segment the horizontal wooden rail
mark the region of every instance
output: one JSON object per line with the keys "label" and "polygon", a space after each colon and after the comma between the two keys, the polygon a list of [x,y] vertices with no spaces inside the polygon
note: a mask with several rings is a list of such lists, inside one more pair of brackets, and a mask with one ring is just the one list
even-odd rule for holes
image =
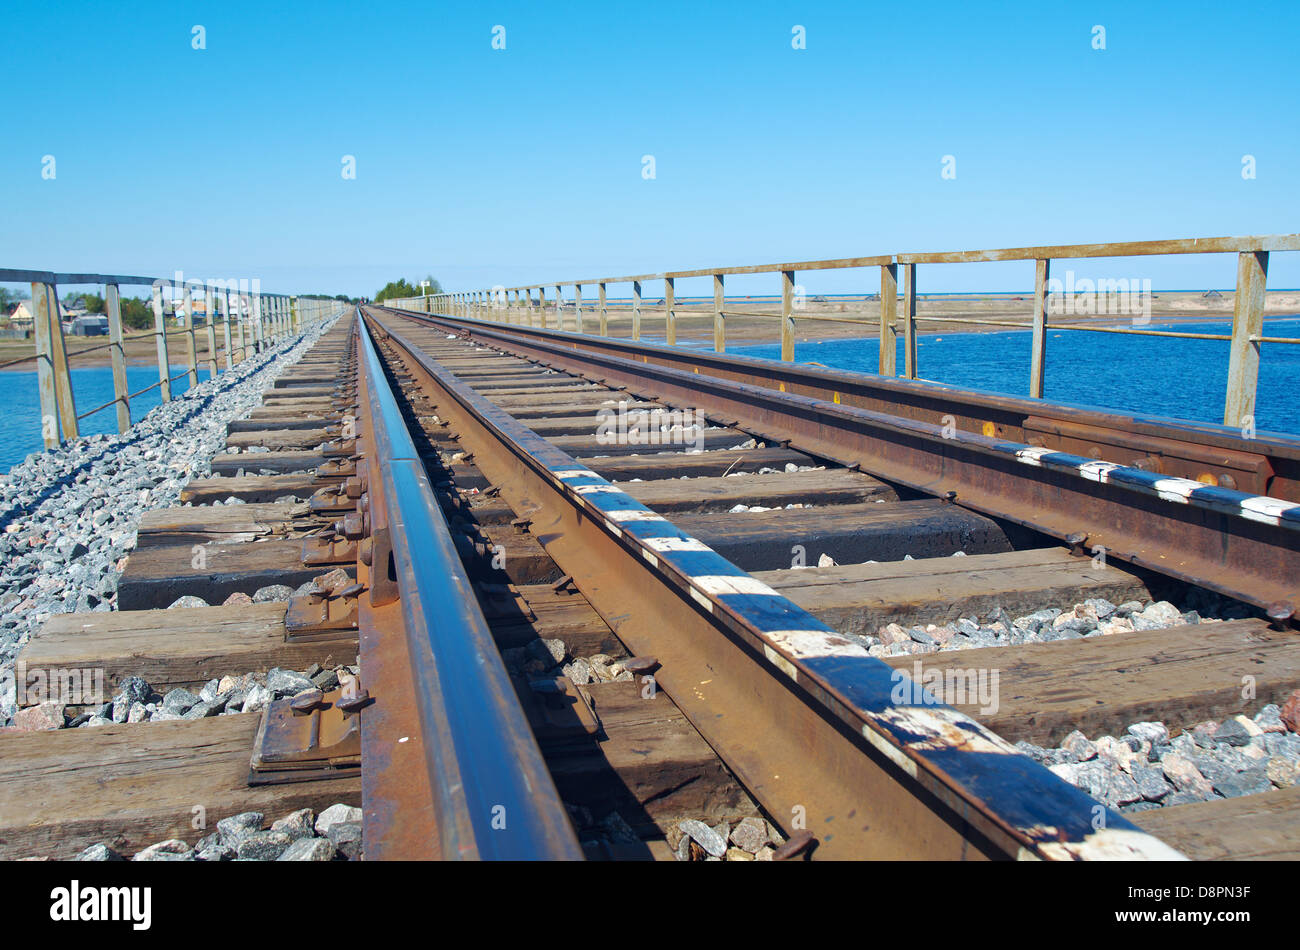
{"label": "horizontal wooden rail", "polygon": [[[775,318],[780,325],[781,360],[793,360],[796,321],[848,323],[879,327],[879,373],[897,376],[896,353],[901,322],[905,378],[917,379],[916,328],[918,322],[1003,326],[1032,332],[1029,396],[1043,399],[1048,331],[1064,330],[1221,341],[1229,342],[1228,375],[1223,424],[1253,431],[1261,343],[1294,344],[1300,340],[1263,334],[1266,274],[1269,252],[1300,250],[1300,234],[1260,235],[891,254],[773,264],[714,267],[582,280],[551,281],[386,300],[388,306],[423,312],[583,332],[583,286],[597,286],[598,298],[594,308],[601,336],[608,336],[610,314],[631,315],[631,339],[640,340],[644,313],[663,314],[665,341],[675,345],[679,317],[713,314],[715,352],[725,351],[727,317]],[[1231,334],[1212,334],[1053,322],[1050,302],[1061,293],[1053,289],[1049,277],[1052,260],[1230,253],[1238,254],[1238,275]],[[1034,261],[1034,295],[1028,323],[971,317],[918,316],[916,265]],[[878,266],[881,282],[879,321],[807,312],[794,277],[801,272]],[[724,286],[727,275],[780,274],[780,311],[728,309]],[[707,309],[707,298],[676,298],[677,279],[712,277],[714,288],[712,310]],[[630,302],[611,302],[607,292],[610,284],[632,285]],[[663,301],[647,305],[643,284],[663,281]],[[1106,286],[1094,291],[1107,298],[1129,291]],[[556,293],[548,304],[547,288]]]}

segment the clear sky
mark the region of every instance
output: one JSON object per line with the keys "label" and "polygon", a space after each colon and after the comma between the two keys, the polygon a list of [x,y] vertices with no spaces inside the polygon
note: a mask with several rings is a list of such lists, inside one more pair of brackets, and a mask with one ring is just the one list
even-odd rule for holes
{"label": "clear sky", "polygon": [[[1300,231],[1300,3],[1111,3],[568,3],[105,3],[4,1],[0,14],[8,52],[0,79],[0,267],[261,279],[265,291],[372,294],[389,279],[433,274],[451,289],[725,265],[914,251]],[[1156,288],[1232,286],[1236,262],[1227,255],[1076,265],[1079,274],[1152,278]],[[921,267],[920,290],[1018,290],[1033,285],[1031,264]],[[811,293],[879,288],[874,271],[805,280]],[[1300,287],[1300,252],[1272,255],[1270,287]],[[753,293],[778,290],[771,274],[753,284]],[[1255,178],[1242,178],[1245,155],[1254,156]],[[1105,27],[1105,49],[1094,49],[1094,26]],[[355,178],[344,178],[344,156],[355,156]],[[654,179],[643,177],[645,155],[654,156]],[[802,26],[806,49],[792,48]]]}

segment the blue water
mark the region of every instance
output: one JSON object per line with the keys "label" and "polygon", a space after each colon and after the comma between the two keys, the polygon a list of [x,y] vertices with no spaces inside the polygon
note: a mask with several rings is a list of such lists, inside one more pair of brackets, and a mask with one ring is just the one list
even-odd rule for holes
{"label": "blue water", "polygon": [[[1229,342],[1071,331],[1048,330],[1044,394],[1047,400],[1221,424],[1227,381]],[[1029,330],[981,334],[926,335],[917,337],[917,375],[922,379],[1014,396],[1028,397],[1031,339]],[[1264,343],[1259,373],[1255,421],[1256,430],[1300,436],[1300,345]],[[878,370],[878,337],[863,339],[796,343],[795,362],[817,362],[833,368],[865,372]],[[1149,328],[1211,333],[1230,333],[1230,322],[1167,325],[1152,323]],[[1266,336],[1300,337],[1299,317],[1266,321]],[[727,347],[730,353],[779,360],[780,344]],[[896,359],[900,372],[904,366],[901,335]]]}
{"label": "blue water", "polygon": [[[0,372],[0,404],[6,408],[0,419],[0,470],[7,472],[29,454],[43,449],[37,375],[33,372]],[[70,370],[77,413],[83,413],[114,399],[111,367],[83,367]],[[81,435],[117,433],[116,407],[109,407],[79,421]],[[128,392],[135,392],[158,382],[158,368],[147,366],[127,366]],[[158,387],[130,400],[131,420],[135,423],[162,401]],[[175,397],[188,389],[188,376],[172,381],[172,392]],[[208,370],[201,368],[198,375],[200,382],[208,380]],[[184,370],[184,366],[173,366],[169,375],[174,376]]]}

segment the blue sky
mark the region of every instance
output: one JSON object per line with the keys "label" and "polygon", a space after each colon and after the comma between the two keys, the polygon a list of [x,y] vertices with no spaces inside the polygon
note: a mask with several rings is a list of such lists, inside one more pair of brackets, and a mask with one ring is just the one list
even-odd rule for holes
{"label": "blue sky", "polygon": [[[6,142],[0,157],[0,267],[260,279],[266,291],[372,293],[390,278],[434,275],[451,288],[893,252],[1300,231],[1300,75],[1295,62],[1300,4],[970,3],[540,4],[4,3],[2,17],[11,52],[0,88]],[[1152,278],[1157,288],[1233,285],[1236,262],[1225,256],[1072,264],[1077,273]],[[1032,286],[1032,264],[922,267],[920,290],[1009,290]],[[809,292],[874,289],[873,271],[807,278]],[[1270,286],[1300,287],[1300,252],[1272,255]],[[1255,156],[1257,178],[1242,179],[1242,156]],[[794,26],[806,28],[806,50],[791,49]],[[356,179],[341,177],[344,155],[356,156]],[[1092,49],[1093,26],[1105,26],[1106,49]],[[193,26],[206,29],[206,50],[192,49]],[[956,178],[940,177],[944,155],[955,157]],[[45,155],[55,156],[56,178],[40,177]],[[642,178],[643,155],[654,155],[656,178]],[[496,25],[505,27],[505,50],[491,48]],[[769,275],[743,291],[776,291]]]}

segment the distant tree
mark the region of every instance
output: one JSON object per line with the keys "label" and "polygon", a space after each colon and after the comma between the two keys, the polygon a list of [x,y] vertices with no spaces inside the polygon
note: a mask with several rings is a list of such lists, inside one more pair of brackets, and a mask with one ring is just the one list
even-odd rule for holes
{"label": "distant tree", "polygon": [[403,278],[396,281],[391,281],[378,291],[374,298],[377,303],[390,299],[419,296],[419,290]]}
{"label": "distant tree", "polygon": [[8,287],[0,286],[0,314],[7,314],[9,310],[22,300],[27,299],[27,295],[21,293]]}
{"label": "distant tree", "polygon": [[126,327],[139,330],[144,329],[152,329],[154,325],[154,317],[151,302],[143,299],[131,297],[122,297],[121,302],[122,323]]}
{"label": "distant tree", "polygon": [[388,299],[420,296],[424,293],[431,294],[441,293],[442,289],[440,283],[430,275],[424,279],[430,284],[427,288],[421,288],[418,281],[408,282],[405,278],[390,282],[375,295],[374,302],[379,303]]}
{"label": "distant tree", "polygon": [[88,313],[106,313],[104,298],[92,293],[86,293],[81,296],[83,305]]}

